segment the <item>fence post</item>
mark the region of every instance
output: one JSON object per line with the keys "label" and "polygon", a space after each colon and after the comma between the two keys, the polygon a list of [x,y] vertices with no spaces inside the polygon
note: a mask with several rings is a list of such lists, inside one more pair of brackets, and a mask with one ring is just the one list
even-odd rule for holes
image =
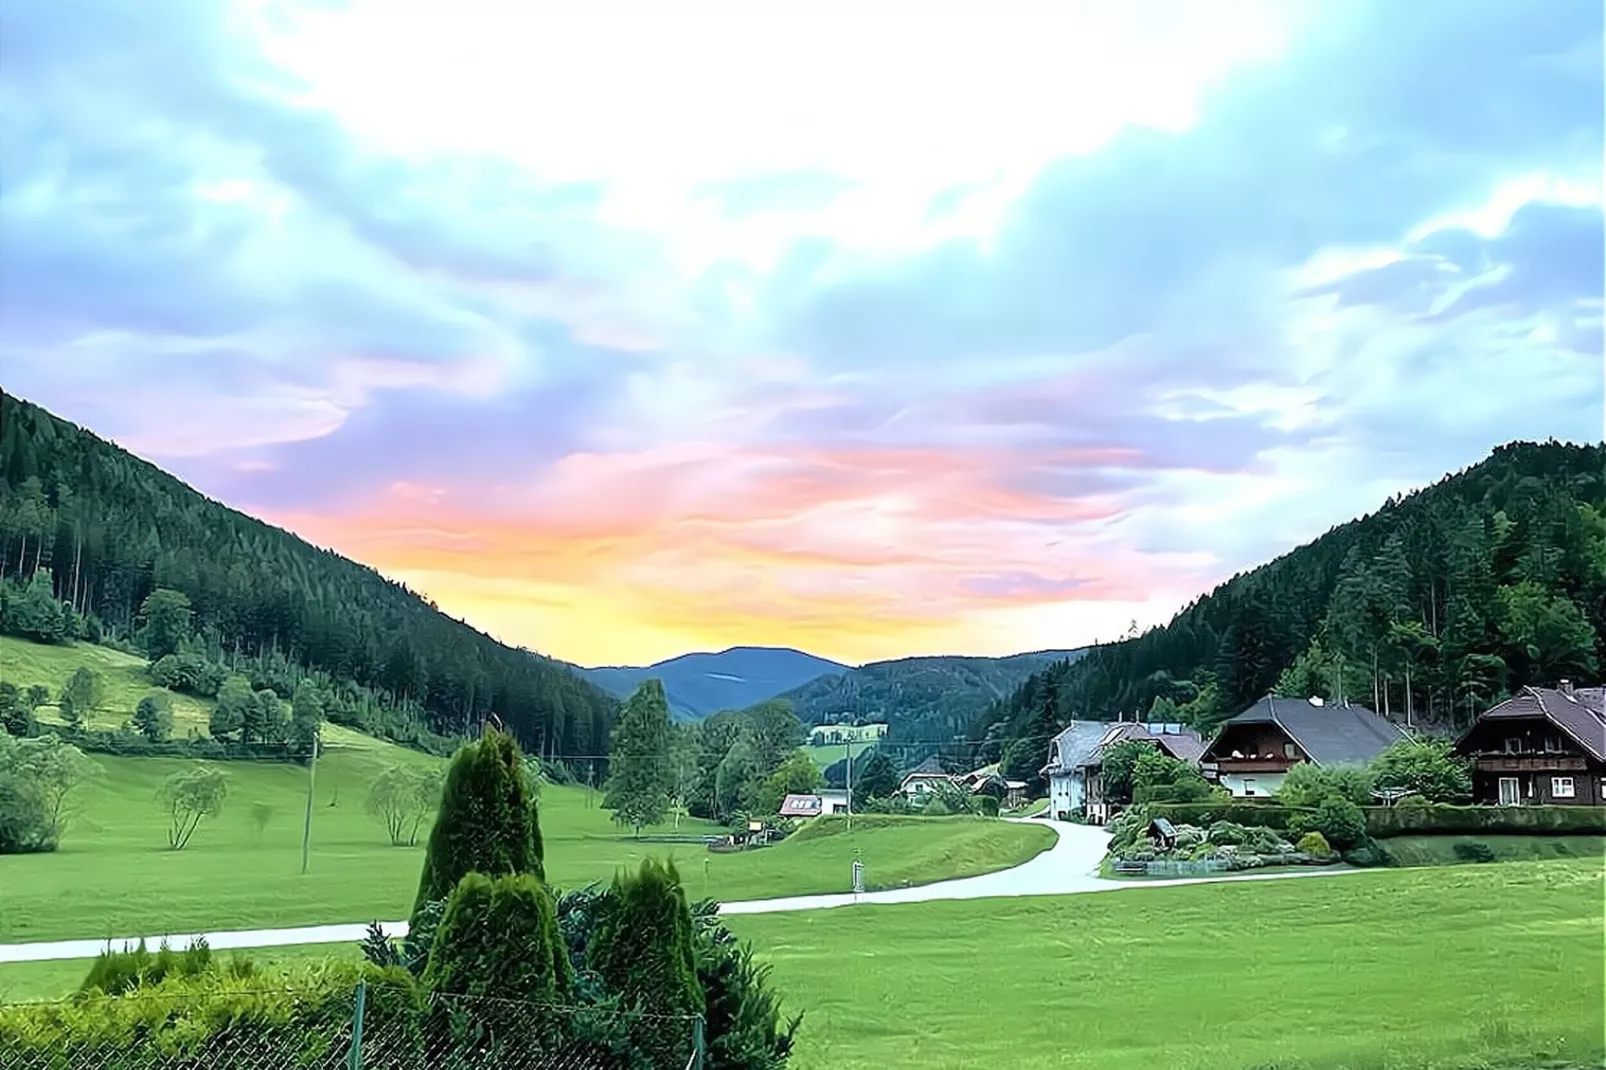
{"label": "fence post", "polygon": [[693,1025],[693,1041],[694,1047],[693,1064],[694,1070],[703,1070],[706,1056],[705,1023],[703,1016],[699,1015],[694,1018]]}
{"label": "fence post", "polygon": [[348,1070],[362,1070],[362,1046],[366,996],[366,979],[359,979],[355,991],[351,1041],[348,1064]]}

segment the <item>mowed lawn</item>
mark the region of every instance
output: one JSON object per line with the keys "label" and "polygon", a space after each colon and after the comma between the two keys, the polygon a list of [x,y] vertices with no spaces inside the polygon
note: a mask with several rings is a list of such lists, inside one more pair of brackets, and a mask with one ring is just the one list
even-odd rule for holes
{"label": "mowed lawn", "polygon": [[793,1070],[974,1067],[1217,1070],[1429,1070],[1601,1065],[1604,1043],[1601,861],[1563,860],[1368,872],[1328,878],[1124,890],[1056,898],[960,901],[729,918],[731,928],[754,943],[792,1011],[806,1012]]}
{"label": "mowed lawn", "polygon": [[[193,763],[178,759],[94,757],[100,773],[86,786],[57,853],[0,858],[0,942],[113,937],[397,919],[411,911],[428,828],[421,829],[418,848],[391,847],[380,823],[363,810],[373,778],[390,762],[431,763],[437,760],[330,726],[331,746],[317,765],[310,873],[301,875],[301,836],[307,784],[306,769],[283,763],[221,762],[231,788],[223,814],[202,822],[186,850],[166,849],[166,817],[155,804],[156,791],[166,776]],[[872,888],[912,884],[991,871],[1024,861],[1053,843],[1049,830],[977,818],[905,819],[855,831],[736,854],[715,855],[698,844],[639,843],[613,824],[598,795],[581,787],[544,786],[541,815],[548,879],[561,888],[609,880],[620,866],[633,867],[648,854],[675,859],[691,895],[742,899],[851,890],[851,861],[862,858]],[[704,821],[683,821],[681,834],[719,831]],[[259,810],[267,819],[259,834],[256,819]]]}

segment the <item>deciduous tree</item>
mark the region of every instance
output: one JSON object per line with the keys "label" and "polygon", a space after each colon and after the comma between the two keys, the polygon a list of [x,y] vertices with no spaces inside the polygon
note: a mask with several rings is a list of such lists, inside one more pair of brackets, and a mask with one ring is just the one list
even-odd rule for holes
{"label": "deciduous tree", "polygon": [[199,767],[171,774],[158,791],[158,803],[168,818],[168,842],[171,850],[181,850],[187,845],[201,820],[216,816],[222,812],[228,793],[228,779],[222,771],[211,767]]}
{"label": "deciduous tree", "polygon": [[674,785],[674,775],[669,754],[670,728],[667,700],[661,683],[655,679],[644,682],[625,703],[613,732],[609,776],[602,806],[612,811],[618,824],[631,826],[638,837],[643,827],[661,822],[667,814]]}

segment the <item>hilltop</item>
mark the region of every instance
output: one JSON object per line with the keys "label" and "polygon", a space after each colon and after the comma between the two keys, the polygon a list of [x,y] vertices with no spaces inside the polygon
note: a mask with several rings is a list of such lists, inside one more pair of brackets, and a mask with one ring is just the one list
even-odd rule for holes
{"label": "hilltop", "polygon": [[837,673],[849,668],[843,664],[790,648],[738,646],[715,653],[693,652],[644,666],[574,667],[577,673],[616,697],[625,698],[647,679],[658,679],[663,684],[673,717],[681,721],[699,721],[718,711],[746,708],[828,673]]}

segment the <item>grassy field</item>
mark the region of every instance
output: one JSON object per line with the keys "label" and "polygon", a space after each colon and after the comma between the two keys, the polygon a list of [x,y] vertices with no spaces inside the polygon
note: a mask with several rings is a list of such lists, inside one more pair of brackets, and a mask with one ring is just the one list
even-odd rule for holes
{"label": "grassy field", "polygon": [[[87,719],[90,727],[112,729],[129,720],[142,697],[164,689],[154,688],[145,672],[146,659],[84,642],[61,646],[38,644],[9,637],[0,637],[0,679],[17,685],[22,691],[35,684],[46,687],[53,703],[65,683],[78,667],[87,667],[100,674],[104,688],[101,704]],[[175,737],[188,737],[192,728],[204,733],[213,703],[167,691],[173,703]],[[49,724],[57,719],[53,705],[38,710],[39,719]]]}
{"label": "grassy field", "polygon": [[846,758],[850,747],[855,761],[874,744],[870,742],[858,742],[851,744],[834,744],[815,746],[811,745],[801,748],[822,771],[831,765]]}
{"label": "grassy field", "polygon": [[[1506,862],[1563,858],[1600,859],[1606,856],[1606,836],[1532,836],[1510,835],[1456,836],[1437,835],[1395,837],[1378,841],[1378,846],[1396,866],[1455,865],[1478,861]],[[1467,856],[1478,849],[1475,845],[1486,847],[1489,855],[1481,859]]]}
{"label": "grassy field", "polygon": [[1327,879],[1185,886],[1050,898],[943,902],[730,918],[731,928],[755,943],[791,1009],[806,1012],[794,1070],[981,1067],[1005,1057],[1011,1067],[1116,1070],[1453,1070],[1536,1065],[1598,1067],[1603,1053],[1601,862],[1563,861],[1378,871]]}
{"label": "grassy field", "polygon": [[[231,780],[229,801],[218,819],[202,822],[189,847],[177,853],[166,849],[165,818],[153,801],[162,779],[188,763],[178,759],[94,757],[100,773],[86,789],[59,850],[55,854],[9,857],[0,862],[0,942],[267,927],[400,918],[411,909],[423,848],[394,848],[362,806],[372,778],[390,761],[427,763],[437,760],[351,733],[332,748],[318,761],[310,873],[300,874],[300,846],[307,780],[305,769],[281,763],[219,762]],[[850,890],[852,859],[863,858],[869,885],[882,888],[987,872],[1024,861],[1052,844],[1048,830],[980,819],[916,819],[737,854],[715,855],[698,845],[636,842],[613,825],[593,793],[581,788],[546,785],[541,801],[548,876],[561,888],[608,880],[619,866],[633,866],[649,853],[676,859],[691,894],[741,899]],[[709,824],[683,821],[680,833],[710,832]],[[267,820],[259,834],[254,817],[260,806]]]}

